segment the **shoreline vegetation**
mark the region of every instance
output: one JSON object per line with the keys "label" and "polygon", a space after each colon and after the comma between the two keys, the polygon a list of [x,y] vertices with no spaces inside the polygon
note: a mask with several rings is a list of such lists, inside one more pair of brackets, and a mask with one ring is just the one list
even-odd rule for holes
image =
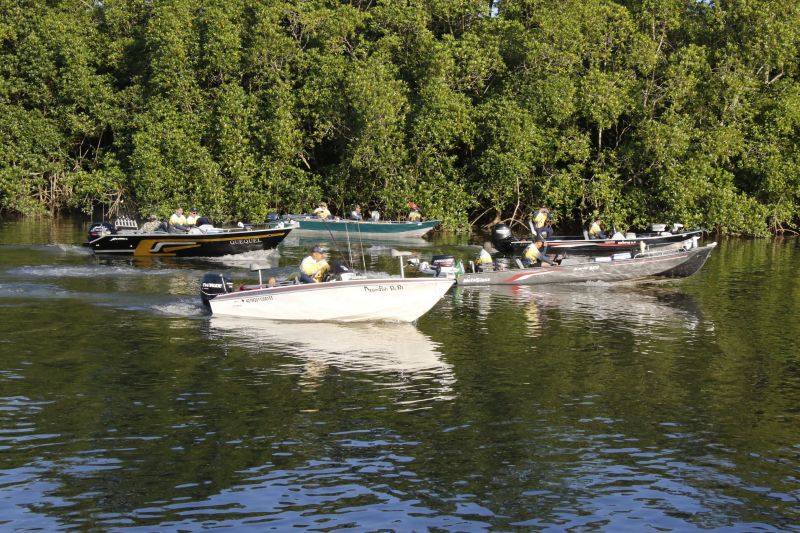
{"label": "shoreline vegetation", "polygon": [[310,2],[276,0],[54,1],[0,1],[0,215],[44,216],[124,204],[141,217],[154,212],[164,219],[178,206],[196,206],[214,220],[265,220],[269,212],[306,212],[323,199],[336,214],[348,214],[355,203],[394,219],[406,214],[409,200],[450,230],[506,222],[519,230],[541,205],[550,207],[554,225],[565,230],[584,227],[597,215],[616,228],[645,228],[652,222],[677,222],[730,235],[797,234],[800,219],[800,5],[759,0],[738,2],[568,0],[556,3],[534,0],[478,1],[473,0]]}

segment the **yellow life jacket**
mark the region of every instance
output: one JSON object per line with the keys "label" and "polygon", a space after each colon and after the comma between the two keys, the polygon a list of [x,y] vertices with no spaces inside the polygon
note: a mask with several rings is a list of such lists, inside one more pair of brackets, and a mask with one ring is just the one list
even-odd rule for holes
{"label": "yellow life jacket", "polygon": [[547,219],[547,213],[545,212],[540,212],[542,211],[538,212],[534,218],[534,227],[538,229],[545,226]]}
{"label": "yellow life jacket", "polygon": [[302,272],[310,277],[315,283],[319,283],[323,278],[325,274],[329,269],[329,265],[325,259],[321,259],[320,261],[316,261],[312,256],[308,256],[302,260],[300,268]]}
{"label": "yellow life jacket", "polygon": [[536,246],[534,242],[526,247],[524,254],[525,258],[533,262],[540,260],[542,254],[540,250]]}
{"label": "yellow life jacket", "polygon": [[602,230],[597,222],[593,222],[588,232],[589,236],[593,238],[597,237]]}
{"label": "yellow life jacket", "polygon": [[482,249],[479,254],[476,260],[476,264],[478,265],[491,264],[493,261],[491,254],[486,250]]}
{"label": "yellow life jacket", "polygon": [[417,222],[421,220],[421,215],[419,211],[415,210],[414,210],[410,212],[408,216],[408,220],[413,222]]}

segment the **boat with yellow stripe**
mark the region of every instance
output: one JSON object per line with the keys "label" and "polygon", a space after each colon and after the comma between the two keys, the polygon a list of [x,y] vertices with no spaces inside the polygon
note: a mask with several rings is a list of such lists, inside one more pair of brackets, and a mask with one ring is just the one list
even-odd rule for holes
{"label": "boat with yellow stripe", "polygon": [[274,249],[290,232],[292,227],[285,227],[281,224],[259,228],[248,226],[232,228],[209,228],[204,231],[194,227],[189,232],[161,231],[142,233],[135,224],[122,224],[95,223],[90,228],[86,244],[96,255],[112,256],[159,257],[215,257],[255,251]]}

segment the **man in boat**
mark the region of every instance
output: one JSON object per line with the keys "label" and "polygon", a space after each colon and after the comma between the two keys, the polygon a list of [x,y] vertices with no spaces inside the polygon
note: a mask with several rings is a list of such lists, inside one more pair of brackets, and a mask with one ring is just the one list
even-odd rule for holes
{"label": "man in boat", "polygon": [[529,244],[525,249],[523,256],[523,258],[528,264],[525,266],[534,266],[539,265],[542,263],[546,263],[550,265],[556,265],[555,261],[552,260],[547,257],[542,250],[544,243],[543,239],[537,235],[533,243]]}
{"label": "man in boat", "polygon": [[475,264],[478,269],[481,270],[487,267],[494,265],[494,260],[492,256],[492,251],[493,249],[491,243],[485,242],[482,249],[480,251],[478,256],[475,261]]}
{"label": "man in boat", "polygon": [[410,211],[408,215],[408,221],[413,222],[420,222],[422,217],[417,204],[413,202],[409,202],[408,205]]}
{"label": "man in boat", "polygon": [[329,211],[326,202],[320,202],[317,207],[313,212],[314,215],[323,220],[327,220],[332,218],[331,212]]}
{"label": "man in boat", "polygon": [[183,213],[183,209],[181,207],[177,207],[175,211],[171,216],[169,220],[170,226],[176,230],[181,231],[188,231],[187,221]]}
{"label": "man in boat", "polygon": [[356,204],[354,207],[353,211],[351,212],[350,219],[355,221],[359,221],[363,220],[363,217],[360,205]]}
{"label": "man in boat", "polygon": [[304,258],[300,266],[300,281],[303,283],[318,283],[323,280],[330,267],[324,256],[324,251],[319,245],[312,247],[310,255]]}
{"label": "man in boat", "polygon": [[543,205],[535,215],[533,220],[533,224],[535,236],[539,236],[543,239],[551,239],[553,234],[553,229],[547,225],[551,218],[549,209]]}
{"label": "man in boat", "polygon": [[197,221],[200,217],[198,213],[198,209],[195,207],[190,208],[190,213],[188,217],[186,217],[186,225],[189,226],[195,226],[197,225]]}
{"label": "man in boat", "polygon": [[158,219],[158,218],[155,214],[151,214],[145,223],[143,223],[139,231],[141,233],[145,234],[149,233],[153,233],[157,231],[163,231],[162,223]]}
{"label": "man in boat", "polygon": [[588,231],[588,235],[589,239],[607,239],[606,233],[603,231],[604,227],[604,223],[600,218],[596,218],[590,226]]}

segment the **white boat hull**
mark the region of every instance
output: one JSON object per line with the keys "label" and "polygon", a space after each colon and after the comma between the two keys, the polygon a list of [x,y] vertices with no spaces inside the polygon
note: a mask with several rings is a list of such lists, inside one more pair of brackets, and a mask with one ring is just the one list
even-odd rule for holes
{"label": "white boat hull", "polygon": [[219,294],[208,302],[214,315],[257,318],[287,321],[320,321],[353,322],[377,321],[412,322],[431,309],[455,282],[451,279],[405,278],[370,278],[310,284],[289,285]]}

